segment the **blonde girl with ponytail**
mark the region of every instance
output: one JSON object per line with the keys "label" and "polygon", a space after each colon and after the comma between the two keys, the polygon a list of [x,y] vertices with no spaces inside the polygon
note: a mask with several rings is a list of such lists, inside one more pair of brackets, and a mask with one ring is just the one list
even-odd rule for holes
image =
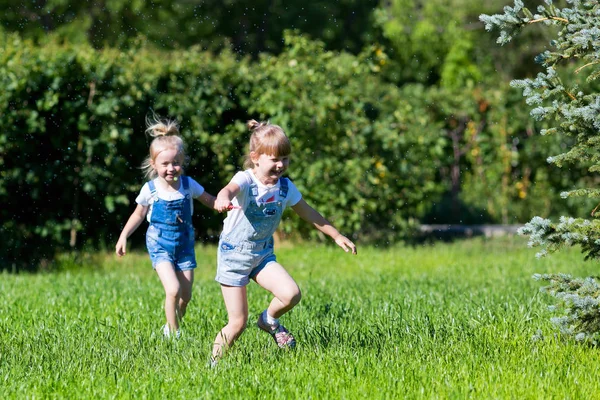
{"label": "blonde girl with ponytail", "polygon": [[301,296],[300,289],[294,280],[277,260],[273,250],[273,234],[279,225],[283,211],[289,207],[303,219],[334,240],[344,251],[356,254],[356,246],[304,200],[300,192],[289,178],[283,176],[290,165],[291,143],[281,127],[269,123],[252,120],[246,123],[251,133],[245,170],[238,172],[218,194],[215,203],[215,209],[220,212],[227,212],[218,248],[218,262],[216,280],[220,285],[228,315],[228,322],[216,336],[213,347],[211,365],[216,365],[224,350],[232,345],[245,329],[249,313],[246,287],[251,279],[274,296],[267,307],[258,317],[257,324],[259,328],[269,334],[280,348],[293,348],[296,344],[295,338],[278,320],[299,303]]}
{"label": "blonde girl with ponytail", "polygon": [[146,245],[152,264],[163,286],[165,293],[165,302],[164,307],[166,322],[162,328],[162,334],[166,337],[181,337],[180,320],[185,314],[187,306],[191,299],[194,271],[196,267],[194,230],[192,225],[193,199],[197,199],[204,205],[212,209],[214,205],[215,197],[205,191],[199,183],[184,173],[184,166],[187,161],[184,143],[179,134],[179,126],[175,120],[147,120],[147,134],[153,138],[149,150],[149,154],[142,164],[142,169],[148,181],[142,187],[136,200],[137,205],[124,227],[116,245],[116,252],[119,257],[126,255],[127,238],[146,220],[149,224],[146,234]]}

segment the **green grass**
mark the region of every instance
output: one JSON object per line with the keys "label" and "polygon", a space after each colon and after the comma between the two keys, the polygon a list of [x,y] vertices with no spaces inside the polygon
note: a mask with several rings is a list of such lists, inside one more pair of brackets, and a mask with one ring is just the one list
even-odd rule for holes
{"label": "green grass", "polygon": [[[144,253],[131,254],[119,261],[111,255],[97,255],[57,273],[2,275],[0,281],[0,398],[223,398],[380,399],[403,398],[587,399],[600,398],[600,351],[558,335],[546,307],[554,300],[538,291],[541,284],[530,278],[534,273],[563,272],[579,276],[598,275],[598,262],[584,262],[575,248],[539,261],[521,238],[486,241],[481,239],[419,247],[359,248],[359,256],[350,256],[333,247],[306,245],[277,249],[278,260],[287,268],[303,290],[303,301],[282,320],[295,335],[299,344],[294,351],[280,351],[271,339],[254,326],[255,319],[268,303],[270,295],[252,283],[249,287],[250,321],[248,329],[214,371],[207,367],[213,337],[227,320],[218,285],[214,280],[215,247],[199,247],[194,297],[183,325],[184,337],[177,342],[161,339],[163,291]],[[544,340],[531,339],[541,329]]]}

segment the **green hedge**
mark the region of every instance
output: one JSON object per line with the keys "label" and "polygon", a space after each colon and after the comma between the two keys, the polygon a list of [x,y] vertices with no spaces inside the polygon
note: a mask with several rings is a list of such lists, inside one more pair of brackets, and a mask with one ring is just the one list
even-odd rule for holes
{"label": "green hedge", "polygon": [[[240,85],[238,74],[233,73],[242,63],[226,53],[216,57],[197,50],[166,53],[138,47],[122,53],[115,50],[95,51],[88,47],[52,44],[37,48],[15,36],[3,37],[0,67],[0,120],[4,129],[0,135],[0,149],[2,168],[0,186],[2,233],[0,248],[5,268],[15,264],[33,269],[39,261],[51,261],[57,252],[89,245],[111,247],[133,207],[131,203],[143,182],[139,167],[148,150],[148,142],[144,134],[144,118],[153,112],[179,119],[192,156],[189,171],[213,193],[223,183],[212,174],[218,169],[216,158],[211,150],[211,134],[244,115],[236,115],[238,108],[231,89]],[[201,212],[211,218],[196,224],[202,234],[218,231],[220,221],[210,213]]]}
{"label": "green hedge", "polygon": [[[425,216],[446,216],[443,193],[454,193],[451,202],[467,202],[487,211],[478,221],[497,221],[532,200],[513,187],[515,177],[531,166],[519,158],[519,149],[513,145],[515,134],[524,137],[528,116],[512,113],[502,92],[473,87],[450,93],[416,84],[400,88],[383,80],[376,72],[386,59],[379,48],[369,48],[357,56],[324,50],[324,44],[288,32],[285,51],[276,57],[266,55],[253,62],[226,52],[217,55],[195,48],[165,52],[147,47],[143,39],[125,52],[109,49],[98,51],[86,46],[50,43],[40,48],[13,35],[0,34],[0,178],[0,256],[3,269],[22,268],[34,270],[51,262],[58,252],[83,249],[112,248],[134,205],[133,201],[144,181],[139,167],[148,150],[144,119],[153,113],[178,119],[192,160],[186,170],[214,195],[240,167],[249,135],[244,124],[248,118],[267,119],[282,126],[290,136],[294,150],[289,174],[306,199],[345,233],[361,241],[388,242],[403,239]],[[215,240],[220,230],[223,216],[199,207],[194,222],[200,240]],[[305,236],[319,233],[288,213],[281,230]],[[451,134],[463,125],[458,144],[481,152],[482,158],[471,152],[455,158]],[[470,189],[464,197],[448,172],[457,164],[463,174],[459,184]],[[511,183],[497,194],[489,190],[504,179]],[[496,120],[511,115],[509,127],[498,129]],[[548,190],[550,179],[538,177],[540,186]],[[142,243],[142,232],[133,236],[133,245]],[[479,185],[482,175],[494,186]],[[537,169],[545,161],[533,160]]]}

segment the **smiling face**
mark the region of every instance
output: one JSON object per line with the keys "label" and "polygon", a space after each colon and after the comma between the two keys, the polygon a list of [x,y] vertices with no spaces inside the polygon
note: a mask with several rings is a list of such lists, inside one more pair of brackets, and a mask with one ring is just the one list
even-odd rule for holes
{"label": "smiling face", "polygon": [[172,185],[182,173],[183,155],[175,148],[168,148],[159,152],[155,158],[151,163],[159,178],[164,179],[168,184]]}
{"label": "smiling face", "polygon": [[271,185],[277,183],[278,180],[288,168],[290,160],[288,155],[284,156],[278,156],[263,154],[257,154],[253,152],[251,154],[251,158],[254,165],[253,171],[256,177],[264,184]]}

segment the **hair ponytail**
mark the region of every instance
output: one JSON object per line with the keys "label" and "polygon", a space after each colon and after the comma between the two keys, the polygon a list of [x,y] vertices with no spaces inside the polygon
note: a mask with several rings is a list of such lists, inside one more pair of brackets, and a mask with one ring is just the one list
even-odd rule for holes
{"label": "hair ponytail", "polygon": [[248,121],[247,122],[246,126],[247,124],[248,129],[252,132],[259,128],[268,124],[269,123],[259,122],[253,119]]}
{"label": "hair ponytail", "polygon": [[146,123],[147,127],[145,132],[150,136],[155,138],[161,136],[175,135],[179,135],[179,125],[176,120],[160,120],[156,115],[151,119],[146,117]]}

